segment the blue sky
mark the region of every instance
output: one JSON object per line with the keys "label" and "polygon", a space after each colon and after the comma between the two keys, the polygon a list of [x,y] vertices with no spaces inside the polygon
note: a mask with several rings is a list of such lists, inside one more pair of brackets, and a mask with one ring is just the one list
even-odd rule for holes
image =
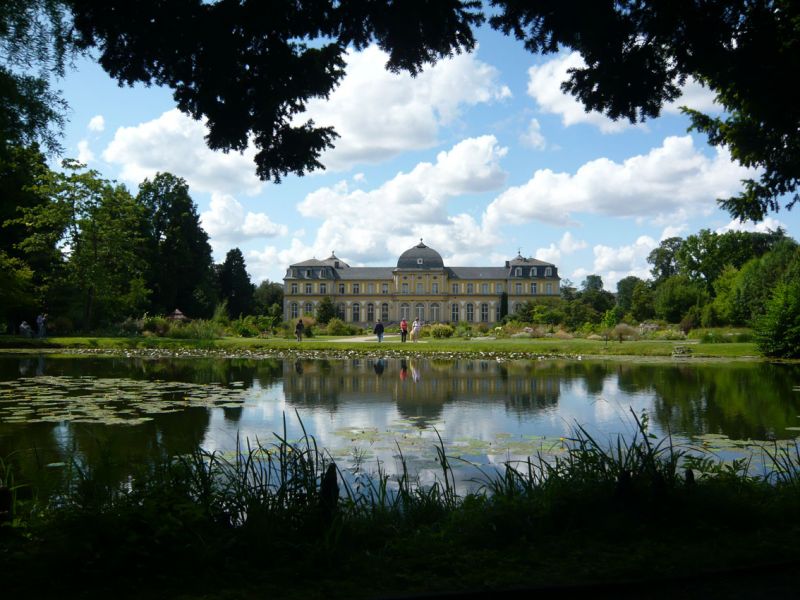
{"label": "blue sky", "polygon": [[386,58],[375,46],[348,56],[347,75],[328,101],[312,101],[307,114],[319,125],[334,125],[340,135],[335,149],[322,157],[327,170],[301,178],[290,175],[279,185],[258,181],[250,149],[243,154],[212,152],[203,144],[204,126],[177,111],[169,90],[152,87],[119,88],[93,61],[83,60],[58,84],[71,108],[64,138],[65,156],[78,158],[107,177],[125,183],[134,194],[143,180],[165,170],[186,179],[219,263],[233,246],[242,249],[253,282],[281,280],[288,264],[314,257],[325,258],[333,251],[353,266],[394,265],[400,253],[423,238],[451,266],[498,266],[518,252],[557,264],[561,276],[579,284],[588,273],[601,274],[606,288],[614,291],[618,280],[628,275],[648,276],[647,254],[665,237],[689,235],[704,227],[721,232],[730,228],[763,229],[782,226],[796,239],[800,237],[799,211],[776,213],[760,224],[738,224],[718,208],[714,199],[739,192],[741,178],[754,175],[730,161],[727,151],[708,146],[705,137],[687,133],[688,120],[677,112],[679,104],[714,112],[713,96],[691,81],[676,106],[666,107],[661,118],[634,126],[589,113],[558,88],[568,67],[581,64],[579,56],[567,52],[545,56],[529,54],[518,42],[487,29],[479,31],[477,51],[439,62],[416,78],[388,73],[383,67]]}

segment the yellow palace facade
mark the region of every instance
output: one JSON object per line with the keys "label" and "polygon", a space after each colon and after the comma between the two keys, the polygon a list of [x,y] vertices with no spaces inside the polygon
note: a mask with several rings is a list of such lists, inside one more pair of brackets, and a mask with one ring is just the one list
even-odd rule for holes
{"label": "yellow palace facade", "polygon": [[339,318],[352,323],[366,325],[380,319],[385,323],[418,318],[424,323],[451,323],[464,322],[492,324],[500,320],[504,296],[507,302],[508,313],[513,313],[517,305],[535,298],[559,295],[559,280],[556,265],[520,255],[499,267],[446,267],[440,254],[421,242],[404,252],[398,260],[396,267],[351,267],[333,254],[325,260],[313,259],[290,265],[284,279],[284,317],[289,320],[308,314],[314,315],[321,300],[327,296],[333,300]]}

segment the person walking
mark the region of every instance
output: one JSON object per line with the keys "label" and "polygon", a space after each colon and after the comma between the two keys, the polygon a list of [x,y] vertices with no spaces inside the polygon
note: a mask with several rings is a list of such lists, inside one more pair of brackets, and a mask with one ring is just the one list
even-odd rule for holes
{"label": "person walking", "polygon": [[37,316],[36,322],[37,326],[37,334],[40,339],[46,336],[46,327],[47,313],[42,313]]}
{"label": "person walking", "polygon": [[302,338],[304,330],[304,325],[302,319],[299,319],[297,323],[295,328],[295,332],[296,338],[298,342],[302,341]]}
{"label": "person walking", "polygon": [[404,317],[400,323],[401,342],[406,342],[408,334],[408,325],[407,321]]}
{"label": "person walking", "polygon": [[382,323],[380,319],[379,318],[374,327],[374,332],[376,335],[379,343],[382,342],[383,337],[384,333],[384,326]]}
{"label": "person walking", "polygon": [[418,341],[420,334],[422,325],[418,316],[414,321],[412,325],[411,333],[412,341],[416,343]]}

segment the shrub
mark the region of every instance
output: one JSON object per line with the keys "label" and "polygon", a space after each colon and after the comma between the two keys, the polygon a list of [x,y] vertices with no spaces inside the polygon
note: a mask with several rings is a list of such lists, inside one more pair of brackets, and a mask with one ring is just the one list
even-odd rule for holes
{"label": "shrub", "polygon": [[346,323],[337,317],[334,317],[328,322],[326,330],[328,335],[341,336],[357,335],[361,332],[361,328]]}
{"label": "shrub", "polygon": [[443,324],[434,324],[430,329],[430,333],[431,337],[438,339],[449,338],[454,334],[454,328],[449,325]]}
{"label": "shrub", "polygon": [[473,335],[473,330],[471,325],[467,322],[461,322],[458,323],[455,329],[455,335],[458,337],[467,338],[471,338]]}
{"label": "shrub", "polygon": [[256,337],[260,334],[261,330],[257,322],[255,317],[251,316],[237,319],[231,322],[229,326],[229,329],[232,334],[243,337]]}
{"label": "shrub", "polygon": [[175,322],[171,323],[165,335],[171,338],[194,339],[215,339],[223,336],[224,332],[224,328],[220,324],[213,321],[200,319],[187,322]]}
{"label": "shrub", "polygon": [[638,338],[638,330],[630,325],[619,323],[611,331],[611,337],[621,343],[624,340],[634,340]]}
{"label": "shrub", "polygon": [[72,321],[69,317],[59,316],[54,319],[49,321],[47,325],[48,335],[58,334],[59,335],[66,335],[71,334],[74,330],[74,325]]}
{"label": "shrub", "polygon": [[767,302],[765,312],[756,322],[755,331],[757,344],[761,352],[767,356],[785,358],[800,358],[800,281],[793,281],[789,283],[780,283],[774,289],[771,299]]}
{"label": "shrub", "polygon": [[144,316],[141,330],[144,332],[148,332],[157,336],[162,337],[166,335],[170,328],[170,323],[164,316]]}

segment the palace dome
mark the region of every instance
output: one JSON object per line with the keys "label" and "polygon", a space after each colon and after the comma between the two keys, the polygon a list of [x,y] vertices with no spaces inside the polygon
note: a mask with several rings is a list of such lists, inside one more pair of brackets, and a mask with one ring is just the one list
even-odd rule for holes
{"label": "palace dome", "polygon": [[407,250],[398,258],[397,269],[438,269],[444,266],[442,257],[438,252],[427,246],[420,240],[419,244]]}

